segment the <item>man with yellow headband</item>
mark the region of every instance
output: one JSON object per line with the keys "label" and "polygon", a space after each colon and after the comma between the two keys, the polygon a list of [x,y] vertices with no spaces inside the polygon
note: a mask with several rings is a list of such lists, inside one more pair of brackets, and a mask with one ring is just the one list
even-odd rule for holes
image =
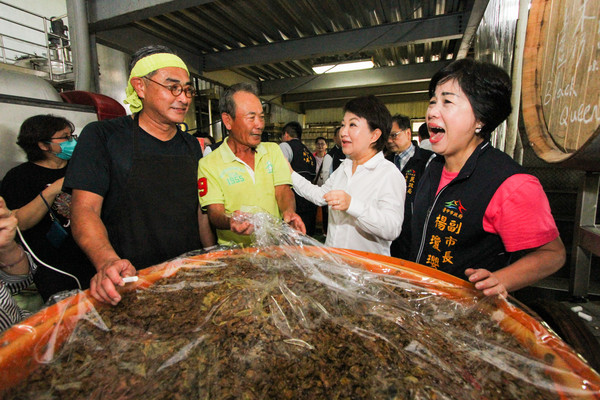
{"label": "man with yellow headband", "polygon": [[199,207],[196,178],[197,166],[202,154],[197,138],[181,132],[177,124],[182,122],[195,93],[187,68],[183,61],[164,46],[148,46],[139,50],[133,56],[126,100],[134,115],[91,123],[83,129],[66,175],[64,185],[72,190],[71,220],[73,236],[97,269],[97,274],[92,278],[90,286],[92,296],[101,301],[116,304],[122,299],[115,289],[115,285],[124,285],[122,277],[134,275],[138,269],[159,263],[189,251],[214,245],[215,239],[206,216]]}

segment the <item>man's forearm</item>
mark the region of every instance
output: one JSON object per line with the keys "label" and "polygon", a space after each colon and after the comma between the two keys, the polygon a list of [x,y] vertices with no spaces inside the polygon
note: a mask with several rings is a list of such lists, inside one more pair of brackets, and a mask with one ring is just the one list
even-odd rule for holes
{"label": "man's forearm", "polygon": [[110,243],[107,231],[99,216],[92,212],[85,212],[79,211],[76,218],[74,215],[71,221],[73,236],[76,242],[88,257],[96,268],[98,270],[108,263],[120,259]]}
{"label": "man's forearm", "polygon": [[275,193],[276,199],[279,209],[282,214],[286,212],[290,212],[295,213],[296,207],[294,193],[289,185],[280,185],[275,187]]}
{"label": "man's forearm", "polygon": [[211,224],[216,228],[222,230],[230,230],[230,222],[231,218],[225,214],[225,210],[224,205],[220,204],[212,204],[207,207],[207,214],[209,218]]}
{"label": "man's forearm", "polygon": [[211,228],[208,215],[202,212],[201,207],[198,210],[198,217],[200,238],[202,243],[203,248],[207,248],[216,245],[216,239],[214,234]]}
{"label": "man's forearm", "polygon": [[71,228],[73,236],[76,242],[88,257],[98,271],[109,263],[120,259],[110,243],[106,228],[100,216],[103,201],[103,197],[90,192],[79,190],[73,190],[71,209]]}

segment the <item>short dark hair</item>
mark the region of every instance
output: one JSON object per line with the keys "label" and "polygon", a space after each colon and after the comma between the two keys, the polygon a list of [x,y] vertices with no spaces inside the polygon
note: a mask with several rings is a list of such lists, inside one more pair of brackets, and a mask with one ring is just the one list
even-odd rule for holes
{"label": "short dark hair", "polygon": [[47,154],[38,146],[38,142],[45,142],[50,140],[55,133],[68,127],[73,134],[75,128],[73,123],[63,117],[48,114],[46,115],[38,115],[30,117],[24,121],[21,125],[17,140],[17,144],[25,151],[28,161],[33,162],[43,160]]}
{"label": "short dark hair", "polygon": [[[166,53],[171,54],[175,54],[171,49],[165,46],[161,45],[148,45],[137,50],[132,56],[129,66],[130,72],[134,67],[137,62],[142,59],[153,54]],[[147,77],[151,77],[155,74],[157,70],[155,70],[146,75]]]}
{"label": "short dark hair", "polygon": [[427,123],[424,123],[420,125],[418,131],[418,135],[421,140],[429,139],[430,137],[429,131],[427,127]]}
{"label": "short dark hair", "polygon": [[286,124],[282,129],[282,135],[287,132],[291,137],[301,139],[302,133],[302,126],[296,121],[291,121]]}
{"label": "short dark hair", "polygon": [[475,116],[483,125],[480,132],[476,134],[485,140],[489,140],[491,134],[499,124],[503,122],[511,112],[512,108],[510,99],[512,86],[510,77],[503,69],[490,63],[477,61],[466,58],[451,63],[434,74],[429,85],[429,96],[433,97],[437,86],[454,78],[469,100]]}
{"label": "short dark hair", "polygon": [[372,95],[355,98],[347,102],[343,109],[344,112],[350,112],[362,118],[366,119],[370,129],[373,131],[377,129],[380,129],[382,133],[378,140],[372,146],[378,151],[382,151],[385,147],[388,136],[391,130],[392,120],[391,114],[385,105],[379,99]]}
{"label": "short dark hair", "polygon": [[315,144],[318,143],[319,140],[321,140],[325,141],[326,145],[327,143],[327,139],[324,137],[320,136],[316,138],[314,142]]}
{"label": "short dark hair", "polygon": [[411,128],[410,118],[407,116],[399,114],[395,114],[392,118],[392,123],[396,122],[401,130],[405,130]]}
{"label": "short dark hair", "polygon": [[219,101],[219,112],[229,114],[235,120],[235,111],[236,113],[235,103],[233,99],[234,94],[241,91],[246,92],[253,94],[258,97],[258,89],[254,84],[246,82],[242,82],[233,85],[225,90],[222,96]]}

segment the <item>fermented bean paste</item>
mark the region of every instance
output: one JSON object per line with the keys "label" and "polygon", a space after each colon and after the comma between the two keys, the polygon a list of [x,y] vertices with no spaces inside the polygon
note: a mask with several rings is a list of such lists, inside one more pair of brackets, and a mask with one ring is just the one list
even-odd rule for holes
{"label": "fermented bean paste", "polygon": [[318,255],[302,256],[281,252],[255,252],[232,252],[210,261],[195,262],[193,257],[187,259],[175,275],[159,280],[148,288],[126,292],[118,306],[98,307],[81,320],[69,339],[51,362],[39,368],[5,397],[19,399],[407,399],[557,399],[554,383],[545,373],[546,365],[530,355],[484,311],[486,299],[464,303],[437,294],[426,285],[366,271],[361,267]]}

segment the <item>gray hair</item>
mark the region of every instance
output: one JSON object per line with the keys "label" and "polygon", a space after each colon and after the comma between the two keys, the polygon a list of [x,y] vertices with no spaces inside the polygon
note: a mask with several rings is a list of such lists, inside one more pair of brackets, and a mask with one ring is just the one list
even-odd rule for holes
{"label": "gray hair", "polygon": [[235,120],[235,103],[233,99],[234,94],[238,92],[247,92],[253,94],[258,97],[258,89],[254,84],[246,82],[242,82],[234,85],[225,90],[223,95],[219,101],[219,112],[229,114]]}

